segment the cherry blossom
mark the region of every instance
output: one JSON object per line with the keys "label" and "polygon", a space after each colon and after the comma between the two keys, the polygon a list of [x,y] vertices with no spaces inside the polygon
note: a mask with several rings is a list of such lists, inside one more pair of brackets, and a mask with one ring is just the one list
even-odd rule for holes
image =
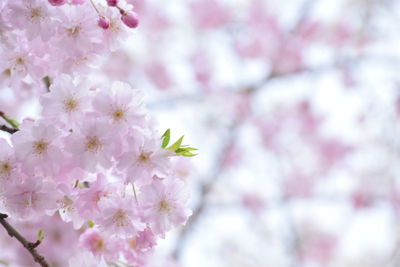
{"label": "cherry blossom", "polygon": [[185,221],[191,214],[190,210],[189,210],[180,204],[187,202],[188,196],[184,189],[184,185],[180,180],[172,179],[167,179],[165,180],[155,177],[150,185],[143,187],[140,196],[140,203],[143,203],[146,218],[150,219],[150,225],[155,233],[159,234],[169,230],[174,226],[178,225]]}

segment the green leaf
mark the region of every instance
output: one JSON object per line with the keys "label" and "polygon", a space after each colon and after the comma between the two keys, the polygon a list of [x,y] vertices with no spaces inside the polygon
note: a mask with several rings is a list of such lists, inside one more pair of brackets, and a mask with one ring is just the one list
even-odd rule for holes
{"label": "green leaf", "polygon": [[191,151],[198,150],[197,148],[187,147],[182,146],[176,150],[174,151],[177,153],[187,151]]}
{"label": "green leaf", "polygon": [[176,150],[175,151],[176,155],[184,156],[188,157],[192,157],[198,155],[191,152],[192,151],[198,150],[198,149],[190,147],[183,147],[182,145],[182,147]]}
{"label": "green leaf", "polygon": [[18,129],[19,127],[19,123],[15,120],[4,114],[2,114],[2,118],[8,122],[13,128]]}
{"label": "green leaf", "polygon": [[170,129],[167,129],[165,133],[162,136],[163,139],[161,147],[165,149],[174,151],[176,155],[181,156],[192,157],[198,155],[191,152],[192,151],[198,150],[198,149],[193,147],[189,147],[189,145],[182,145],[183,140],[184,136],[182,136],[174,143],[171,146],[167,147],[169,143],[170,139]]}
{"label": "green leaf", "polygon": [[166,148],[169,143],[170,139],[170,129],[167,129],[165,133],[162,136],[163,140],[162,142],[162,146],[160,147],[165,148]]}
{"label": "green leaf", "polygon": [[44,237],[44,232],[41,228],[38,232],[38,239],[41,243],[43,241]]}
{"label": "green leaf", "polygon": [[174,144],[167,148],[168,150],[172,150],[174,151],[180,148],[181,145],[183,140],[184,136],[183,136],[179,138]]}
{"label": "green leaf", "polygon": [[95,225],[96,224],[92,221],[90,220],[86,222],[88,223],[86,224],[90,227],[88,228],[93,228]]}
{"label": "green leaf", "polygon": [[182,151],[184,152],[179,152],[175,154],[179,156],[192,157],[198,155],[196,154],[195,154],[189,151]]}

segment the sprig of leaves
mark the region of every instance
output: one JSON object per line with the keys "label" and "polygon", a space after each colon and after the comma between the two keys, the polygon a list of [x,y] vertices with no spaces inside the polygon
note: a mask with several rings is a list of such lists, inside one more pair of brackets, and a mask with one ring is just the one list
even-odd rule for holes
{"label": "sprig of leaves", "polygon": [[170,129],[167,129],[165,133],[161,136],[162,140],[163,138],[161,147],[168,150],[174,151],[176,155],[180,156],[191,157],[198,155],[191,152],[199,149],[191,147],[187,145],[182,145],[183,140],[184,136],[180,137],[178,140],[168,147],[168,145],[170,141]]}
{"label": "sprig of leaves", "polygon": [[37,240],[41,242],[43,241],[44,237],[44,231],[41,229],[40,229],[37,234]]}

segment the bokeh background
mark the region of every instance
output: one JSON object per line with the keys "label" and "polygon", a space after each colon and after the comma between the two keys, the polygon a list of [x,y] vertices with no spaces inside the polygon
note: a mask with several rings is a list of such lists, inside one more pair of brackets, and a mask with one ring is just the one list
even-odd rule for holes
{"label": "bokeh background", "polygon": [[[197,157],[177,161],[175,166],[192,191],[191,204],[193,214],[186,226],[168,234],[157,249],[154,266],[165,267],[400,267],[400,171],[399,167],[400,99],[399,77],[400,57],[400,0],[128,0],[140,16],[140,26],[124,43],[124,47],[102,61],[97,77],[92,78],[100,84],[107,80],[123,80],[144,91],[146,104],[161,134],[170,127],[174,140],[185,134],[184,142],[199,149]],[[0,101],[2,108],[19,121],[39,106],[30,102],[22,115],[12,111],[12,101],[4,97]]]}
{"label": "bokeh background", "polygon": [[399,213],[400,196],[399,147],[400,92],[399,87],[399,37],[400,2],[384,0],[201,0],[132,1],[141,18],[141,28],[126,42],[125,52],[116,52],[105,67],[106,72],[120,79],[125,79],[146,92],[146,103],[159,123],[160,132],[170,127],[176,138],[184,134],[187,143],[200,149],[199,154],[188,162],[181,161],[182,176],[191,187],[193,214],[186,227],[167,236],[158,253],[171,259],[171,266],[243,267],[292,266],[367,267],[400,266]]}

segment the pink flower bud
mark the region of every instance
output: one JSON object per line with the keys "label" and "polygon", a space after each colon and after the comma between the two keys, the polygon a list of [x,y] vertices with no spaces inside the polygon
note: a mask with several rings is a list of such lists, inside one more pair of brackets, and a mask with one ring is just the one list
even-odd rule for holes
{"label": "pink flower bud", "polygon": [[66,3],[68,1],[66,0],[48,0],[51,5],[56,6],[60,6]]}
{"label": "pink flower bud", "polygon": [[136,28],[138,25],[139,24],[139,20],[137,14],[134,12],[131,11],[127,12],[123,12],[121,18],[121,19],[125,25],[131,28]]}
{"label": "pink flower bud", "polygon": [[119,1],[120,0],[107,0],[108,7],[109,6],[113,7],[117,6],[117,5]]}
{"label": "pink flower bud", "polygon": [[106,30],[107,29],[110,27],[110,21],[107,17],[101,16],[98,21],[98,26],[101,27],[101,28]]}

